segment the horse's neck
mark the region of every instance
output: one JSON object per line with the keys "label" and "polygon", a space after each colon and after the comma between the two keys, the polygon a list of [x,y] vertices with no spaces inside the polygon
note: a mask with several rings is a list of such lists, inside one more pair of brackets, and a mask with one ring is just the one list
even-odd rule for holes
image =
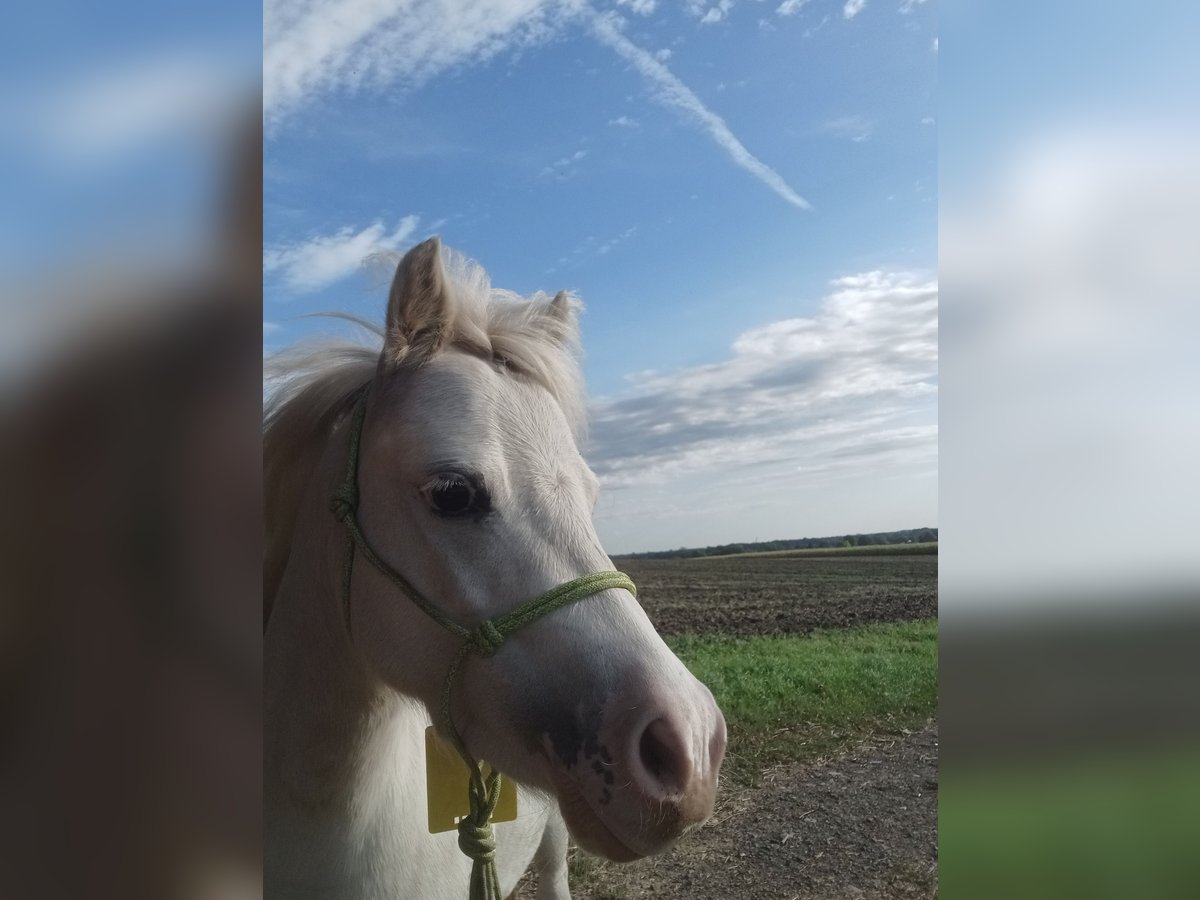
{"label": "horse's neck", "polygon": [[328,511],[326,498],[332,494],[339,462],[327,459],[314,473],[313,484],[296,528],[292,550],[274,603],[264,645],[266,802],[268,807],[268,874],[279,896],[307,895],[286,885],[306,885],[331,896],[368,897],[375,894],[366,878],[394,876],[358,859],[371,846],[382,860],[406,845],[413,810],[422,806],[423,779],[411,774],[420,761],[420,735],[427,718],[422,705],[383,686],[365,667],[351,644],[340,595],[344,532]]}
{"label": "horse's neck", "polygon": [[371,675],[353,648],[344,611],[340,571],[345,553],[345,531],[328,511],[328,498],[333,495],[346,452],[336,440],[312,467],[309,486],[298,507],[286,564],[272,605],[264,643],[265,744],[268,790],[282,790],[288,799],[305,807],[320,808],[344,795],[358,757],[373,731],[389,718],[398,699]]}
{"label": "horse's neck", "polygon": [[329,558],[337,542],[330,528],[309,529],[307,534],[299,534],[274,603],[264,645],[265,733],[268,772],[296,803],[306,806],[324,806],[345,788],[346,769],[373,726],[381,692],[355,657],[338,607],[336,569]]}
{"label": "horse's neck", "polygon": [[444,871],[462,867],[455,845],[426,847],[416,856],[412,850],[429,839],[423,834],[424,800],[421,735],[428,718],[421,703],[373,685],[337,655],[309,646],[310,653],[276,661],[276,687],[293,694],[289,703],[277,693],[268,694],[266,746],[267,814],[265,872],[271,896],[301,900],[332,897],[361,900],[402,897],[461,897],[461,892],[443,894],[439,881],[421,877],[431,858]]}

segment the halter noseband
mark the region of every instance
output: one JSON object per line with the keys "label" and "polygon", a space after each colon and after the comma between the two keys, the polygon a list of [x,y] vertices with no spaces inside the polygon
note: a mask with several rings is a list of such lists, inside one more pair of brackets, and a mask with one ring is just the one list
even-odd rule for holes
{"label": "halter noseband", "polygon": [[469,799],[471,812],[458,823],[460,849],[473,860],[470,888],[470,900],[502,900],[494,863],[495,843],[490,820],[499,797],[501,774],[493,769],[485,778],[477,761],[471,756],[453,723],[451,711],[451,690],[457,674],[468,653],[484,658],[492,656],[510,634],[556,610],[609,589],[625,589],[636,596],[636,586],[626,574],[614,570],[589,573],[559,585],[493,620],[485,619],[474,628],[465,627],[421,594],[405,577],[380,558],[364,537],[356,516],[359,498],[358,467],[361,439],[366,412],[368,391],[364,389],[357,400],[350,420],[348,453],[345,476],[330,503],[332,513],[348,529],[342,576],[342,598],[348,628],[350,621],[350,597],[355,555],[360,553],[424,613],[463,641],[450,666],[441,693],[440,716],[454,746],[470,770]]}

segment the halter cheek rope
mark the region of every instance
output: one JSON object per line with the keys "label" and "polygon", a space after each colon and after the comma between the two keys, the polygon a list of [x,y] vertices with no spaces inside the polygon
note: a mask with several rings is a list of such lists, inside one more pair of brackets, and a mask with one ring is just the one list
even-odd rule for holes
{"label": "halter cheek rope", "polygon": [[629,576],[613,570],[587,574],[553,588],[494,620],[484,620],[473,629],[462,625],[422,595],[405,577],[382,560],[366,540],[356,517],[359,496],[357,475],[362,430],[366,412],[367,393],[364,389],[354,408],[350,423],[346,476],[331,501],[331,511],[348,529],[342,574],[342,599],[348,628],[350,621],[350,599],[355,555],[360,553],[434,621],[463,640],[449,668],[441,693],[440,716],[452,743],[469,768],[469,813],[458,824],[460,850],[473,861],[470,883],[470,900],[502,900],[495,865],[495,840],[490,820],[499,798],[501,774],[493,769],[485,777],[479,764],[467,750],[453,722],[451,710],[451,688],[463,662],[470,653],[484,659],[495,654],[512,632],[562,607],[610,589],[625,589],[636,596],[636,588]]}

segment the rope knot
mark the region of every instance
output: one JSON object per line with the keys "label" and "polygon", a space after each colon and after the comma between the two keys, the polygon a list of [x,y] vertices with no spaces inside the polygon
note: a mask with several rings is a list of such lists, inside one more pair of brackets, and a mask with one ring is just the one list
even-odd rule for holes
{"label": "rope knot", "polygon": [[477,825],[468,817],[464,817],[458,824],[459,839],[458,844],[461,851],[472,860],[479,863],[488,863],[494,861],[496,844],[491,824]]}
{"label": "rope knot", "polygon": [[339,521],[344,521],[356,512],[358,501],[358,492],[356,487],[349,483],[342,483],[332,498],[330,504],[331,511]]}
{"label": "rope knot", "polygon": [[503,635],[490,620],[484,620],[471,634],[469,641],[473,650],[481,657],[491,657],[501,646],[504,639]]}

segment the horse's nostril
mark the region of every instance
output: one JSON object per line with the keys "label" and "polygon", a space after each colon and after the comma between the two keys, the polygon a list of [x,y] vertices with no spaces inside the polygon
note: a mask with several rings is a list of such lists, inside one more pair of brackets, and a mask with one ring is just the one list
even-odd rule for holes
{"label": "horse's nostril", "polygon": [[638,747],[639,759],[644,770],[654,784],[667,794],[682,793],[686,788],[690,774],[690,763],[681,745],[677,734],[665,718],[659,718],[650,723],[641,736]]}

